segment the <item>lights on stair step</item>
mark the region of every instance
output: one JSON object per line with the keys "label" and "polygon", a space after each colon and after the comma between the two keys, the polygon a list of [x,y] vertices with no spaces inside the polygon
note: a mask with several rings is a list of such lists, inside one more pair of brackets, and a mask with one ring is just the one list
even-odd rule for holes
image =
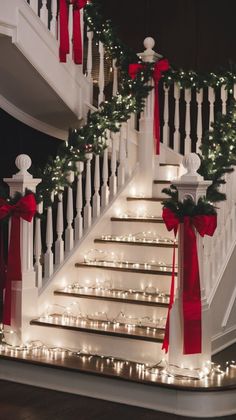
{"label": "lights on stair step", "polygon": [[177,242],[176,241],[166,237],[162,237],[162,236],[153,231],[143,231],[134,234],[130,233],[125,235],[102,235],[101,238],[104,241],[110,241],[114,242],[119,241],[129,242],[148,243],[159,244],[157,243],[164,244],[174,244]]}

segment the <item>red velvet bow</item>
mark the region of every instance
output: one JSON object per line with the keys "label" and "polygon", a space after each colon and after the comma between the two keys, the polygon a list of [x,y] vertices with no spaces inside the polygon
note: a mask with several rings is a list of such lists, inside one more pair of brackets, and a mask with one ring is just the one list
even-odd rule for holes
{"label": "red velvet bow", "polygon": [[[213,236],[215,230],[217,226],[217,219],[216,215],[199,215],[192,217],[186,215],[183,219],[184,229],[183,284],[183,331],[184,335],[183,340],[183,354],[192,354],[201,353],[202,349],[202,337],[201,314],[201,294],[197,246],[195,230],[203,237],[204,235]],[[168,208],[163,208],[163,219],[169,232],[173,229],[176,236],[180,221],[176,215]],[[174,277],[172,273],[172,279],[169,308],[168,312],[163,348],[167,353],[169,345],[169,318],[174,299]]]}
{"label": "red velvet bow", "polygon": [[[10,239],[8,251],[8,259],[6,271],[5,296],[4,300],[3,323],[6,325],[11,325],[11,281],[21,281],[22,279],[21,269],[20,246],[20,218],[26,221],[31,222],[34,215],[36,211],[36,203],[35,198],[33,194],[29,194],[20,199],[15,205],[10,205],[4,200],[0,198],[0,219],[4,219],[8,214],[11,218],[11,226]],[[4,261],[2,257],[1,262],[1,267],[5,266],[4,265]],[[4,272],[3,268],[0,269]]]}
{"label": "red velvet bow", "polygon": [[[82,64],[82,42],[80,20],[80,9],[84,8],[87,3],[87,0],[71,0],[70,2],[73,6],[73,56],[75,64]],[[66,62],[66,57],[70,50],[70,45],[68,25],[68,4],[67,0],[60,0],[59,14],[60,24],[60,48],[59,50],[60,62]]]}
{"label": "red velvet bow", "polygon": [[[154,113],[154,132],[155,144],[156,154],[160,154],[160,127],[159,104],[159,100],[158,85],[163,73],[169,69],[169,63],[167,59],[164,59],[157,61],[154,66],[153,76],[155,92]],[[132,79],[136,78],[137,73],[144,69],[145,65],[143,64],[130,64],[129,67],[129,74]]]}

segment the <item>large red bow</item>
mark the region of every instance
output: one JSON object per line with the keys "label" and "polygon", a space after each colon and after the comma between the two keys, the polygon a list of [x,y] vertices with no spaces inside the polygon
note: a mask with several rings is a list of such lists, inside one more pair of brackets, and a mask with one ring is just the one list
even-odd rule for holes
{"label": "large red bow", "polygon": [[[80,9],[84,8],[87,3],[87,0],[71,0],[70,2],[73,6],[73,56],[75,64],[82,64],[82,42],[80,20]],[[68,4],[67,0],[60,0],[59,14],[60,22],[60,47],[59,52],[60,58],[60,62],[66,62],[66,57],[70,50],[70,45],[68,25]]]}
{"label": "large red bow", "polygon": [[[197,246],[195,230],[203,237],[204,235],[213,236],[215,230],[217,225],[217,219],[216,215],[199,215],[191,217],[189,216],[184,216],[183,221],[184,226],[183,273],[183,331],[184,335],[183,340],[183,354],[192,354],[201,353],[202,349],[202,337],[201,314],[201,294]],[[163,208],[163,219],[169,232],[173,229],[176,236],[180,221],[178,217],[168,208]],[[169,345],[169,319],[170,313],[174,300],[174,277],[172,274],[172,279],[169,308],[168,312],[163,348],[167,353]]]}
{"label": "large red bow", "polygon": [[[21,281],[22,279],[21,267],[20,248],[20,218],[26,221],[31,222],[34,215],[36,211],[36,203],[35,198],[33,194],[29,194],[20,199],[15,205],[10,205],[4,200],[0,198],[0,219],[3,219],[9,215],[11,218],[11,226],[10,239],[8,251],[8,258],[6,270],[6,284],[1,286],[5,288],[5,292],[3,316],[3,323],[6,325],[11,325],[11,281]],[[4,272],[4,261],[1,257],[1,271]]]}
{"label": "large red bow", "polygon": [[[158,85],[163,73],[169,69],[169,63],[167,59],[162,59],[158,61],[157,61],[154,66],[154,70],[152,75],[154,82],[155,93],[154,112],[154,132],[155,144],[156,154],[160,154],[160,127],[159,104],[159,100]],[[137,73],[145,68],[145,64],[130,64],[129,67],[129,74],[132,79],[136,78]]]}

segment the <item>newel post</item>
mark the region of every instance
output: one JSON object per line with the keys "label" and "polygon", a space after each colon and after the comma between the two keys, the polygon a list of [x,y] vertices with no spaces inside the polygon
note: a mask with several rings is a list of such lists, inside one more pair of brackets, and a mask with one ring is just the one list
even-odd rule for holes
{"label": "newel post", "polygon": [[[183,287],[183,269],[184,247],[184,234],[183,223],[180,223],[178,233],[178,274],[177,285],[174,304],[170,313],[170,330],[169,363],[178,366],[196,369],[202,367],[205,362],[211,360],[211,331],[209,307],[205,294],[205,283],[207,279],[203,277],[203,239],[196,231],[200,281],[202,313],[202,353],[190,355],[183,355],[183,321],[182,317]],[[191,153],[183,158],[183,165],[187,171],[179,180],[172,182],[177,188],[179,202],[190,197],[197,203],[198,199],[206,195],[206,190],[212,181],[205,181],[197,172],[200,166],[200,158],[196,153]]]}
{"label": "newel post", "polygon": [[[155,93],[153,88],[147,97],[144,110],[141,115],[140,121],[139,132],[138,154],[140,171],[140,175],[138,185],[138,194],[141,194],[145,196],[152,196],[152,185],[154,169],[155,160],[154,147],[154,136],[153,132],[154,122],[154,99]],[[157,62],[162,56],[156,53],[153,49],[155,43],[154,38],[148,37],[144,39],[144,43],[145,51],[137,55],[142,59],[143,62]],[[154,87],[154,81],[150,80],[148,84]]]}
{"label": "newel post", "polygon": [[[20,231],[21,245],[21,261],[22,281],[13,281],[12,286],[12,323],[11,327],[17,335],[17,339],[22,342],[27,340],[27,330],[30,319],[36,315],[37,307],[38,290],[36,286],[36,274],[33,265],[33,221],[30,223],[21,219]],[[34,179],[28,171],[32,163],[30,157],[27,155],[22,154],[17,157],[15,162],[16,166],[19,170],[12,178],[5,178],[4,181],[10,186],[10,196],[13,197],[17,191],[23,195],[27,189],[35,192],[37,186],[41,181],[41,179]]]}

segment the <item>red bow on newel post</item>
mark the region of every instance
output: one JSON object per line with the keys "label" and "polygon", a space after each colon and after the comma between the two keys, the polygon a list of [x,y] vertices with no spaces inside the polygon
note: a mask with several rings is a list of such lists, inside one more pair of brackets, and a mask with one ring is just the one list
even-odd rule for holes
{"label": "red bow on newel post", "polygon": [[80,19],[80,9],[84,8],[87,4],[87,0],[60,0],[59,10],[60,32],[60,46],[59,50],[60,62],[66,62],[66,57],[70,50],[70,44],[68,24],[69,18],[69,6],[72,5],[73,7],[73,57],[75,64],[82,64],[83,53],[82,52],[82,41]]}
{"label": "red bow on newel post", "polygon": [[21,246],[20,233],[20,218],[30,223],[36,212],[36,202],[33,194],[28,194],[20,199],[15,205],[11,205],[4,200],[0,198],[0,220],[10,216],[11,220],[10,241],[9,241],[7,265],[5,265],[2,246],[1,250],[0,271],[5,279],[5,281],[1,281],[2,288],[5,288],[5,292],[3,312],[3,324],[7,325],[11,325],[11,287],[12,281],[21,281],[22,279],[20,250]]}
{"label": "red bow on newel post", "polygon": [[[206,235],[213,236],[217,225],[217,215],[206,215],[184,216],[182,221],[168,208],[164,208],[162,217],[169,232],[174,229],[175,237],[180,223],[183,223],[183,240],[184,244],[183,251],[183,290],[182,294],[183,322],[183,354],[196,354],[202,352],[202,324],[201,291],[196,236],[195,232],[198,232],[202,237]],[[162,348],[167,352],[169,345],[169,321],[170,313],[174,300],[174,276],[172,273],[172,280],[170,297],[170,301],[167,319],[164,340]],[[173,263],[173,274],[175,268]]]}
{"label": "red bow on newel post", "polygon": [[[154,103],[154,128],[155,148],[156,154],[159,155],[160,153],[160,127],[159,104],[159,98],[158,85],[163,73],[169,69],[169,63],[167,59],[161,59],[154,64],[154,68],[152,76],[154,81],[154,88],[155,92]],[[130,64],[129,67],[129,74],[132,79],[136,78],[137,73],[141,71],[145,68],[145,64]]]}

